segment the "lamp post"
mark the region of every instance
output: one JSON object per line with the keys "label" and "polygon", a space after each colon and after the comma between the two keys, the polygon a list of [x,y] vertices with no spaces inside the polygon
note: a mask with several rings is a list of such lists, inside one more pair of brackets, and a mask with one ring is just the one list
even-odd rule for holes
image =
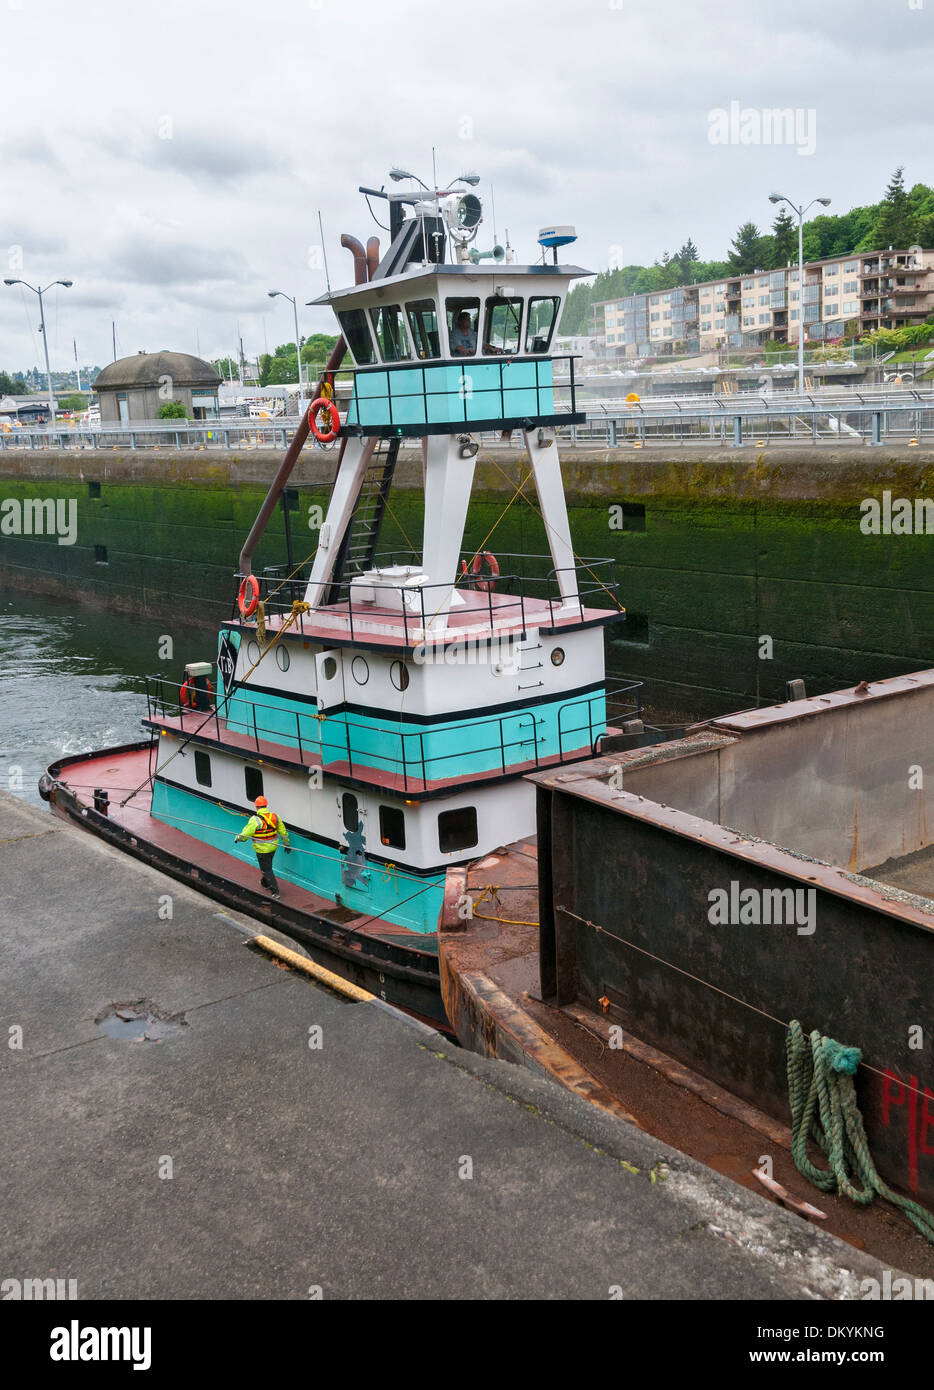
{"label": "lamp post", "polygon": [[55,404],[52,383],[43,302],[43,295],[47,290],[55,285],[61,285],[65,287],[72,287],[72,280],[57,280],[44,287],[34,286],[21,279],[5,279],[4,284],[8,286],[20,284],[37,294],[39,300],[41,327],[43,342],[50,413],[49,425],[54,428],[55,422]]}
{"label": "lamp post", "polygon": [[301,414],[301,402],[303,398],[303,383],[301,363],[301,348],[298,324],[296,299],[282,291],[268,291],[270,299],[279,296],[284,297],[292,303],[293,309],[297,358],[298,385],[299,391],[299,414]]}
{"label": "lamp post", "polygon": [[830,205],[831,198],[816,198],[806,205],[799,206],[783,195],[772,193],[769,197],[769,201],[774,204],[785,202],[797,214],[799,222],[798,238],[799,290],[798,351],[798,386],[799,394],[804,394],[804,272],[803,249],[803,216],[816,202],[826,207]]}

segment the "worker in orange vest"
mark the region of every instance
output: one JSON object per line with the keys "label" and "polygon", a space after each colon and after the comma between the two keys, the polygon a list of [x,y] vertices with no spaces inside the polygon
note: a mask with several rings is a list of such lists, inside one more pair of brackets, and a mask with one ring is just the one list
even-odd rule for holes
{"label": "worker in orange vest", "polygon": [[268,809],[268,802],[264,796],[258,796],[254,803],[256,813],[235,838],[235,842],[242,842],[251,838],[260,869],[262,886],[268,889],[275,900],[280,898],[279,886],[273,870],[274,855],[281,840],[287,854],[291,852],[287,828],[278,816]]}

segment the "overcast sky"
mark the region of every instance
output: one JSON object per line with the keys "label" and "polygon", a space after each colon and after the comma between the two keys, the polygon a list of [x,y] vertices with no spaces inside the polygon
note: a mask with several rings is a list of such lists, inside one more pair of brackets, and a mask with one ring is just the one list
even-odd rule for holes
{"label": "overcast sky", "polygon": [[[321,208],[332,285],[352,283],[350,256],[339,248],[339,233],[379,234],[356,187],[381,184],[398,163],[431,182],[431,147],[436,145],[439,180],[476,168],[486,211],[478,245],[493,244],[492,184],[499,241],[507,230],[522,262],[535,259],[535,232],[549,222],[573,222],[580,236],[572,260],[589,269],[650,260],[693,236],[704,259],[723,255],[739,222],[751,218],[765,229],[774,213],[766,198],[774,187],[798,201],[831,195],[834,211],[878,199],[895,164],[904,163],[907,183],[934,183],[934,0],[663,0],[261,0],[154,0],[0,0],[0,251],[9,274],[42,284],[60,277],[75,281],[47,298],[52,367],[73,366],[72,338],[83,364],[111,361],[111,321],[116,320],[118,355],[166,347],[209,357],[235,350],[238,324],[249,357],[293,337],[291,305],[266,297],[270,287],[310,300],[326,288],[314,256]],[[800,144],[712,144],[711,111],[792,108],[799,111]],[[42,361],[36,296],[0,285],[0,369],[23,369]],[[301,331],[333,330],[330,310],[301,310]]]}

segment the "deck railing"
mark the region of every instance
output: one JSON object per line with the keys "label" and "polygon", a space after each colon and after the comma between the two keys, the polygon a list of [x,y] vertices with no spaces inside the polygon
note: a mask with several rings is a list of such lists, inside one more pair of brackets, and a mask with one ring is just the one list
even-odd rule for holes
{"label": "deck railing", "polygon": [[[199,710],[180,704],[180,685],[159,676],[146,679],[148,718],[154,722],[177,717],[181,734],[193,739],[198,734],[224,745],[230,733],[247,740],[247,748],[259,757],[282,756],[308,769],[346,765],[347,774],[365,782],[381,772],[400,779],[402,791],[426,790],[430,784],[458,777],[467,764],[479,762],[486,765],[463,775],[506,774],[523,765],[539,767],[544,763],[561,763],[591,756],[606,729],[606,707],[641,716],[641,683],[637,682],[568,699],[558,706],[554,729],[542,735],[542,710],[537,707],[496,715],[453,717],[449,725],[407,731],[388,717],[380,724],[368,724],[347,714],[310,711],[306,714],[251,698],[249,687],[236,686],[226,698],[221,691]],[[459,741],[466,735],[467,745],[444,751],[443,740]],[[239,743],[232,746],[240,753],[248,751]]]}
{"label": "deck railing", "polygon": [[[549,557],[498,552],[499,573],[492,588],[482,588],[483,577],[470,574],[476,551],[462,551],[459,557],[459,576],[453,592],[470,591],[474,598],[481,593],[490,630],[508,625],[543,627],[575,615],[582,622],[586,606],[620,611],[613,559],[579,557],[575,566],[558,570]],[[401,626],[404,644],[408,646],[430,640],[434,622],[451,597],[451,584],[408,584],[387,579],[365,584],[374,593],[374,601],[363,601],[353,589],[364,575],[352,575],[332,585],[328,604],[315,612],[296,616],[291,629],[303,635],[322,626],[322,620],[335,610],[347,615],[350,640],[367,630],[361,623],[388,622],[387,609]],[[284,566],[273,566],[257,577],[267,625],[274,627],[292,613],[293,602],[304,600],[308,579],[290,575]],[[415,552],[394,552],[374,557],[373,569],[420,564]],[[447,630],[460,631],[457,606],[448,608]],[[560,579],[564,574],[573,576],[569,598],[562,597]],[[472,627],[476,622],[478,608],[475,600],[469,611]],[[532,598],[547,605],[545,610],[528,605]],[[235,595],[244,577],[239,572],[235,577]],[[239,617],[235,596],[231,620]]]}

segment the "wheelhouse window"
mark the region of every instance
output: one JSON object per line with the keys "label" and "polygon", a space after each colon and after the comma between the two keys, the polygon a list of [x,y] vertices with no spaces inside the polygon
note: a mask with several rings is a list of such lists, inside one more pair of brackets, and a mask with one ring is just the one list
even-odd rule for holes
{"label": "wheelhouse window", "polygon": [[449,347],[452,357],[474,356],[477,350],[480,313],[480,298],[450,298],[445,301]]}
{"label": "wheelhouse window", "polygon": [[371,308],[370,313],[374,333],[382,360],[387,363],[410,359],[411,352],[400,305],[387,305]]}
{"label": "wheelhouse window", "polygon": [[523,299],[494,297],[487,299],[483,348],[483,353],[489,355],[512,355],[519,351]]}
{"label": "wheelhouse window", "polygon": [[535,354],[548,352],[556,320],[559,301],[558,297],[530,298],[526,331],[526,352]]}
{"label": "wheelhouse window", "polygon": [[380,841],[383,846],[404,850],[406,846],[405,823],[404,813],[400,808],[382,805],[379,808],[379,823]]}
{"label": "wheelhouse window", "polygon": [[376,362],[376,352],[368,329],[365,311],[359,308],[339,312],[337,316],[340,323],[343,335],[357,364],[368,365]]}
{"label": "wheelhouse window", "polygon": [[423,359],[440,357],[440,337],[435,302],[431,299],[410,302],[406,307],[408,320],[415,348],[416,357]]}
{"label": "wheelhouse window", "polygon": [[439,847],[442,853],[458,852],[474,847],[478,842],[477,812],[475,807],[464,807],[440,813],[438,819]]}
{"label": "wheelhouse window", "polygon": [[247,765],[244,769],[245,795],[248,800],[252,802],[258,797],[263,795],[263,775],[260,769]]}
{"label": "wheelhouse window", "polygon": [[352,833],[357,831],[359,823],[359,810],[357,797],[351,793],[347,792],[342,794],[341,803],[342,823],[345,830]]}

